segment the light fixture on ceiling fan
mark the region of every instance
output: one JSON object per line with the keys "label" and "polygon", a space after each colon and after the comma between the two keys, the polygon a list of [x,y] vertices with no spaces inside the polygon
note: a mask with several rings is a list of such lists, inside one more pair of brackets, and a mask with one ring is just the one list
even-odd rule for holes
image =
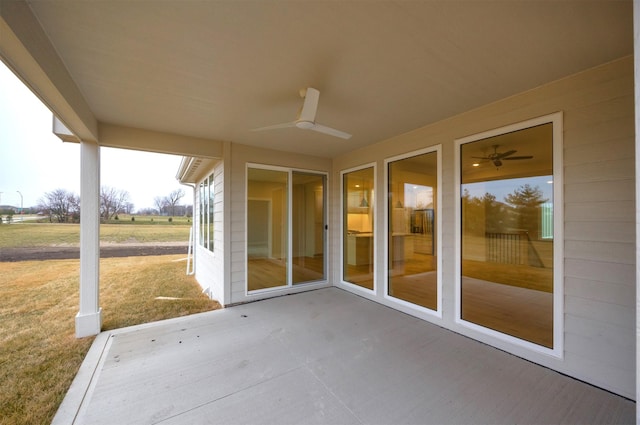
{"label": "light fixture on ceiling fan", "polygon": [[503,165],[502,160],[520,160],[531,159],[534,157],[530,155],[522,156],[511,156],[517,152],[517,150],[510,150],[502,153],[496,152],[500,145],[493,145],[494,152],[486,156],[480,157],[473,156],[472,158],[490,161],[498,168]]}
{"label": "light fixture on ceiling fan", "polygon": [[300,95],[304,100],[303,104],[298,113],[296,120],[291,122],[273,125],[252,129],[252,131],[261,131],[295,127],[304,130],[311,130],[336,137],[347,139],[351,138],[351,134],[320,124],[315,121],[320,92],[316,88],[309,87],[300,91]]}

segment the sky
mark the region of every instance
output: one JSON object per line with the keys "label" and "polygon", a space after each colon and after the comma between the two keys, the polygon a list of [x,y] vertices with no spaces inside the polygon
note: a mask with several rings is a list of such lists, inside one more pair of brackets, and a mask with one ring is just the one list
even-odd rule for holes
{"label": "sky", "polygon": [[[75,143],[64,143],[52,133],[52,114],[40,101],[6,66],[0,61],[0,205],[22,206],[26,208],[36,206],[45,193],[58,189],[64,189],[80,195],[80,145]],[[181,160],[179,156],[109,148],[101,148],[101,185],[128,191],[136,210],[154,207],[154,197],[165,196],[177,188],[182,188],[185,194],[180,203],[187,204],[191,201],[190,188],[179,184],[175,177]]]}
{"label": "sky", "polygon": [[515,190],[520,188],[527,184],[534,188],[538,188],[542,193],[542,198],[549,202],[553,202],[553,191],[552,176],[539,176],[532,177],[508,179],[471,183],[462,185],[461,191],[468,190],[471,197],[482,198],[487,193],[493,194],[498,202],[505,202],[506,195],[513,194]]}

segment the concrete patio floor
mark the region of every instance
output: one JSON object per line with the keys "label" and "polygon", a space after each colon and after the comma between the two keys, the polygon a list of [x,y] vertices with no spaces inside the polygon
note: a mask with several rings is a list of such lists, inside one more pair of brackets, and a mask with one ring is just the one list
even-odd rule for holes
{"label": "concrete patio floor", "polygon": [[336,288],[329,288],[237,306],[212,312],[102,333],[95,341],[54,420],[54,424],[344,424],[583,423],[635,423],[635,403],[488,346]]}

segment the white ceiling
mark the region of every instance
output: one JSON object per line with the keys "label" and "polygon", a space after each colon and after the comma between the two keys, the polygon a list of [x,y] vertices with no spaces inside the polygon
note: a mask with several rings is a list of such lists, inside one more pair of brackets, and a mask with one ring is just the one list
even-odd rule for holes
{"label": "white ceiling", "polygon": [[[632,1],[180,1],[32,1],[28,3],[99,122],[330,157],[365,146],[632,53],[633,52]],[[256,133],[249,129],[293,120],[302,101],[297,90],[311,85],[321,91],[317,122],[354,134],[349,141],[295,128]]]}

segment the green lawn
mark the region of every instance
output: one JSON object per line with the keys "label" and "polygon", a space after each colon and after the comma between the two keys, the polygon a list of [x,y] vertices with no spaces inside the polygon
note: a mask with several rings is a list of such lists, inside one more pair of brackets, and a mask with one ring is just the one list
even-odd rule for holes
{"label": "green lawn", "polygon": [[[135,222],[119,220],[115,222],[100,225],[100,238],[102,242],[118,243],[127,242],[133,243],[162,242],[188,242],[191,223],[184,219],[169,223],[166,216],[161,218],[166,221],[162,222],[154,220],[154,222],[137,220]],[[24,223],[4,224],[0,225],[0,248],[21,247],[40,247],[60,245],[67,246],[78,246],[80,239],[80,224],[37,223],[25,222]]]}
{"label": "green lawn", "polygon": [[[74,318],[78,310],[79,260],[50,260],[46,261],[0,262],[0,365],[0,424],[46,424],[50,423],[94,338],[75,339]],[[100,305],[103,309],[103,330],[111,329],[212,310],[219,308],[219,304],[204,295],[194,277],[185,275],[184,255],[110,258],[100,260]]]}
{"label": "green lawn", "polygon": [[[45,424],[51,421],[94,338],[75,339],[74,316],[78,312],[79,260],[49,260],[45,261],[0,262],[0,394],[0,424]],[[185,275],[185,255],[169,255],[117,258],[101,258],[100,263],[100,305],[103,310],[103,330],[112,329],[185,315],[219,308],[219,304],[204,295],[194,277]],[[188,242],[191,222],[188,218],[138,217],[123,216],[100,226],[100,242],[119,243]],[[80,225],[73,224],[38,223],[34,221],[16,222],[0,224],[0,249],[16,247],[79,246]]]}

